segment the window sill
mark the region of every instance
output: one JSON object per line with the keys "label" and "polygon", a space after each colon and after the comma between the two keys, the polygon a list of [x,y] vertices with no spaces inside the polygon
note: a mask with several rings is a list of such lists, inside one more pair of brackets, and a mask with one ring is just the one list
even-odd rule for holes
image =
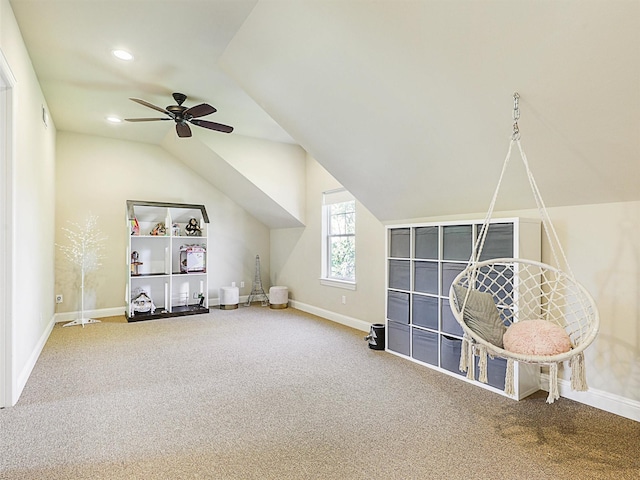
{"label": "window sill", "polygon": [[328,286],[345,289],[350,290],[356,290],[356,282],[340,280],[325,278],[320,278],[321,285]]}

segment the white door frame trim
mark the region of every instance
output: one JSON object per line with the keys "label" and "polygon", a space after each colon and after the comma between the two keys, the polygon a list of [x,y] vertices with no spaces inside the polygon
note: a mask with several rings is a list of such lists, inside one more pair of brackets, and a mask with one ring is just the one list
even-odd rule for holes
{"label": "white door frame trim", "polygon": [[13,372],[13,296],[13,273],[15,269],[15,262],[13,252],[14,190],[15,154],[15,135],[14,88],[16,80],[3,53],[0,48],[0,179],[0,234],[0,389],[0,408],[14,405],[17,400],[13,398],[16,390],[15,376]]}

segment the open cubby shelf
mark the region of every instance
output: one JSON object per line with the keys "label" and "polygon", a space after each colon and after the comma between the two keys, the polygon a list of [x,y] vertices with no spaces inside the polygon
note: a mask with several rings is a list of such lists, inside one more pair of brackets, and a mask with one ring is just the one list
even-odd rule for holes
{"label": "open cubby shelf", "polygon": [[[454,278],[467,266],[483,222],[479,220],[467,221],[422,223],[387,226],[386,305],[386,351],[469,382],[459,368],[463,331],[449,308],[449,289]],[[480,260],[504,257],[540,260],[541,246],[540,221],[519,218],[492,219]],[[539,389],[539,367],[515,363],[515,399],[522,399]],[[488,384],[473,382],[486,388],[503,394],[506,368],[506,360],[499,358],[488,358]]]}

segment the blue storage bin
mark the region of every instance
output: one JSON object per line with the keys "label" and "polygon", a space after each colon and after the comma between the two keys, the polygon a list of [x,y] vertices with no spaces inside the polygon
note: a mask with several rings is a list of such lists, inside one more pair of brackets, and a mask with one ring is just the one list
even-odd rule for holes
{"label": "blue storage bin", "polygon": [[389,256],[393,257],[408,258],[410,255],[410,228],[398,228],[390,231],[390,249]]}
{"label": "blue storage bin", "polygon": [[411,285],[410,276],[410,261],[406,260],[389,260],[389,268],[388,272],[389,278],[389,287],[391,288],[403,290],[410,290]]}
{"label": "blue storage bin", "polygon": [[464,375],[459,369],[462,340],[445,336],[443,335],[440,340],[441,342],[441,348],[440,365],[442,368],[459,375]]}
{"label": "blue storage bin", "polygon": [[450,288],[452,283],[456,276],[466,268],[468,264],[454,263],[442,263],[442,295],[448,297]]}
{"label": "blue storage bin", "polygon": [[435,331],[438,327],[438,298],[414,294],[412,297],[412,324],[434,329]]}
{"label": "blue storage bin", "polygon": [[[502,358],[493,358],[487,357],[487,370],[488,384],[500,390],[504,390],[507,360]],[[479,377],[478,356],[475,359],[475,375],[476,381]]]}
{"label": "blue storage bin", "polygon": [[438,260],[439,255],[438,227],[436,226],[430,226],[428,227],[419,227],[415,228],[415,258],[422,259]]}
{"label": "blue storage bin", "polygon": [[413,351],[412,355],[414,359],[437,366],[438,364],[438,333],[426,331],[414,328],[412,332]]}
{"label": "blue storage bin", "polygon": [[[482,261],[494,258],[513,258],[513,246],[514,232],[512,223],[504,224],[495,223],[497,224],[490,224],[484,246],[479,260]],[[481,226],[478,226],[478,234],[480,234]]]}
{"label": "blue storage bin", "polygon": [[449,299],[442,299],[442,305],[441,310],[442,326],[441,330],[444,332],[452,335],[463,336],[464,332],[462,328],[451,311]]}
{"label": "blue storage bin", "polygon": [[410,355],[410,344],[411,340],[410,335],[410,326],[391,321],[387,322],[387,348],[392,351],[408,356]]}
{"label": "blue storage bin", "polygon": [[435,262],[428,262],[424,261],[418,262],[416,260],[414,268],[414,290],[419,292],[437,295],[438,293],[438,264]]}
{"label": "blue storage bin", "polygon": [[409,323],[409,293],[401,292],[390,290],[388,291],[387,308],[387,318],[396,322],[407,324]]}
{"label": "blue storage bin", "polygon": [[466,225],[462,226],[443,226],[443,260],[453,260],[468,261],[471,256],[472,248],[472,225]]}

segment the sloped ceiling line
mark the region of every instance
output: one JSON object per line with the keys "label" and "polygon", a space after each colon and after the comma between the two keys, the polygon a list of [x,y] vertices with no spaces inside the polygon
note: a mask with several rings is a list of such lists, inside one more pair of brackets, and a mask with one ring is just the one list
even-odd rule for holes
{"label": "sloped ceiling line", "polygon": [[[261,188],[246,175],[240,172],[218,152],[214,151],[210,142],[203,142],[197,134],[187,140],[178,138],[173,132],[168,132],[160,146],[184,163],[195,172],[257,219],[270,228],[287,228],[303,226],[302,219],[299,214],[299,209],[291,208],[292,204],[284,206]],[[242,146],[242,138],[235,143]],[[285,182],[281,188],[288,188]],[[297,187],[293,184],[291,188]]]}

